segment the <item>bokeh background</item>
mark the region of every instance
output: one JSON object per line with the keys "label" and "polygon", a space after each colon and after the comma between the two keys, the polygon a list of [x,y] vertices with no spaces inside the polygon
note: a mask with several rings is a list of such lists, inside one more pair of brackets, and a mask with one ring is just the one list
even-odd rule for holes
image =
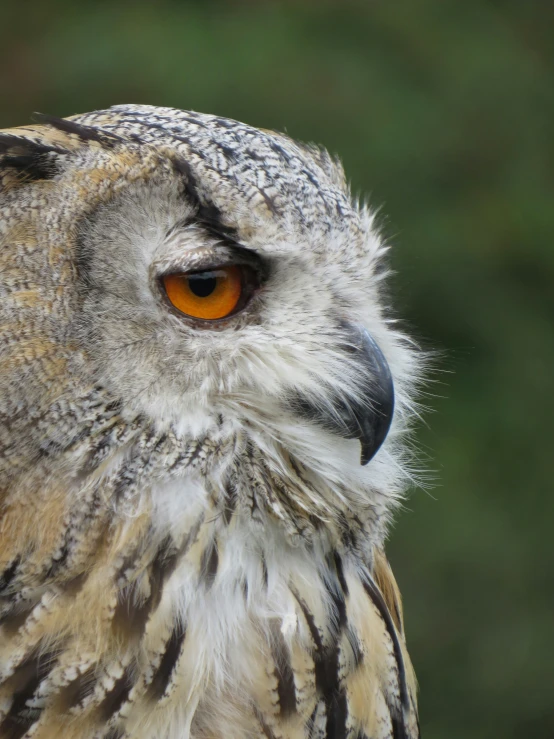
{"label": "bokeh background", "polygon": [[207,1],[107,2],[100,0],[29,0],[1,3],[0,54],[0,128],[27,123],[34,110],[62,116],[124,102],[141,102],[217,113],[320,143],[340,154],[354,188],[383,210],[396,276],[392,287],[399,313],[424,345],[444,352],[425,401],[431,410],[418,434],[423,466],[437,478],[432,491],[414,490],[391,537],[389,552],[404,594],[408,636],[421,687],[421,720],[424,739],[554,738],[554,497],[552,488],[554,403],[554,4],[543,0],[299,0],[288,2]]}

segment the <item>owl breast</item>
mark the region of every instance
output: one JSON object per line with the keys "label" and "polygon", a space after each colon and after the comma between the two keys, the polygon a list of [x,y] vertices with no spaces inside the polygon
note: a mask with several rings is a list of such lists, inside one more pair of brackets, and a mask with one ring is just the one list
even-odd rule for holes
{"label": "owl breast", "polygon": [[[34,737],[51,737],[56,730],[68,737],[128,737],[132,739],[206,739],[260,737],[303,739],[398,736],[396,727],[406,725],[406,737],[416,736],[413,684],[396,600],[390,597],[387,605],[375,578],[379,559],[366,564],[324,529],[304,547],[297,538],[284,535],[279,519],[254,496],[242,496],[236,479],[194,476],[158,482],[151,489],[149,514],[129,515],[125,523],[98,536],[93,557],[78,576],[26,592],[23,597],[36,605],[30,610],[6,612],[3,671],[4,712],[1,726],[7,737],[23,736],[32,727]],[[88,536],[94,521],[89,509]],[[30,666],[34,681],[25,683]],[[76,541],[73,562],[78,562]]]}
{"label": "owl breast", "polygon": [[101,700],[105,703],[124,681],[126,701],[117,700],[107,724],[124,727],[130,737],[190,736],[196,739],[232,737],[335,738],[355,736],[390,737],[405,720],[415,732],[410,681],[398,615],[396,625],[368,567],[346,555],[326,534],[313,543],[320,555],[315,563],[313,553],[284,537],[278,522],[261,510],[256,521],[249,504],[232,498],[232,489],[227,489],[224,509],[214,501],[215,484],[205,489],[200,481],[163,485],[153,492],[158,507],[154,522],[171,512],[163,503],[182,495],[189,503],[187,516],[173,517],[169,538],[133,583],[119,591],[113,621],[119,621],[128,639],[129,631],[138,630],[136,645],[119,664],[120,676]]}

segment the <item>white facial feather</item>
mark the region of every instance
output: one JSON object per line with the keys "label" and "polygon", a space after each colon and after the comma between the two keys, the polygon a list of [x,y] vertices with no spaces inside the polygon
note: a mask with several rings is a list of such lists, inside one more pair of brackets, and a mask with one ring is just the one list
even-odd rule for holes
{"label": "white facial feather", "polygon": [[[122,196],[96,212],[88,225],[83,225],[81,241],[85,253],[93,254],[87,277],[89,290],[83,309],[83,340],[91,342],[101,384],[115,388],[127,407],[146,414],[161,428],[171,426],[183,437],[197,437],[208,430],[218,415],[237,433],[247,423],[249,433],[267,456],[280,444],[328,481],[341,480],[351,489],[351,499],[369,500],[375,491],[394,500],[401,494],[406,478],[396,451],[411,410],[417,360],[405,339],[388,327],[380,301],[378,263],[385,251],[373,229],[373,218],[362,210],[353,233],[330,229],[322,249],[320,228],[296,233],[289,224],[269,225],[267,239],[260,239],[259,215],[255,220],[256,238],[245,242],[273,264],[272,276],[257,299],[255,312],[223,328],[195,330],[167,311],[152,288],[152,274],[191,268],[196,254],[223,248],[215,239],[193,223],[187,224],[191,209],[184,205],[176,181],[130,187]],[[366,470],[353,463],[357,451],[357,441],[344,441],[283,410],[281,401],[295,388],[324,406],[329,388],[346,398],[358,396],[358,368],[342,350],[339,320],[359,322],[369,330],[387,358],[395,383],[397,410],[391,432],[381,451]],[[279,449],[273,455],[278,465]]]}

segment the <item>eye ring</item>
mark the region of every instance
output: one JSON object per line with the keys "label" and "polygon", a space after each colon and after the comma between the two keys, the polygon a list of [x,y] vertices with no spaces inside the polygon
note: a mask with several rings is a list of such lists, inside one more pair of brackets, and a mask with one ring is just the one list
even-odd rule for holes
{"label": "eye ring", "polygon": [[254,271],[246,265],[238,264],[227,264],[206,269],[186,272],[169,273],[162,276],[160,280],[168,300],[175,309],[187,317],[208,322],[227,318],[243,309],[249,301],[256,286],[256,279]]}

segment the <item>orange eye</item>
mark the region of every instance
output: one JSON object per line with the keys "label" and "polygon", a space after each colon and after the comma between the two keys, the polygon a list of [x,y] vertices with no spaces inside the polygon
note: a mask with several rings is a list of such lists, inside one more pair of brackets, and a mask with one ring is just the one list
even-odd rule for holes
{"label": "orange eye", "polygon": [[161,277],[168,298],[172,305],[184,314],[196,318],[207,320],[213,320],[223,318],[232,313],[240,302],[243,291],[243,275],[240,266],[232,265],[209,270],[197,272],[171,274]]}

